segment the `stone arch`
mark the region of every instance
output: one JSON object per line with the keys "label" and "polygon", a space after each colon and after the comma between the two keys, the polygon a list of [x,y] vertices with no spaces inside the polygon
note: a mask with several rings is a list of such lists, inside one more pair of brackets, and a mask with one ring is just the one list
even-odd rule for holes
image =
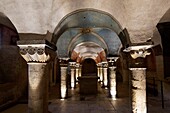
{"label": "stone arch", "polygon": [[[125,47],[125,46],[128,42],[127,43],[126,35],[123,30],[119,23],[113,16],[106,12],[94,9],[90,9],[86,8],[88,9],[82,9],[74,11],[65,16],[59,23],[55,29],[53,33],[52,39],[52,43],[56,44],[56,45],[58,49],[58,56],[63,58],[65,57],[67,58],[71,56],[71,54],[76,46],[77,45],[84,42],[89,41],[97,43],[105,50],[106,54],[106,56],[116,56],[119,54],[120,50],[121,47]],[[90,36],[89,40],[86,39]],[[96,39],[94,38],[97,37]]]}

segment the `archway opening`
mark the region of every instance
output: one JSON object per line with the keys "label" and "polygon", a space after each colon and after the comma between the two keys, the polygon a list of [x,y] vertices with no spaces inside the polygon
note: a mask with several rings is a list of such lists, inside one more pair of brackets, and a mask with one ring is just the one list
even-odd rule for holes
{"label": "archway opening", "polygon": [[[80,80],[85,75],[92,74],[96,75],[95,78],[97,82],[97,76],[102,75],[103,73],[101,68],[99,73],[99,67],[103,68],[102,62],[106,66],[104,70],[104,82],[106,87],[108,87],[107,71],[108,67],[107,68],[109,56],[110,57],[118,57],[122,49],[120,48],[124,48],[127,47],[129,42],[128,39],[128,35],[127,31],[122,29],[122,28],[116,19],[111,15],[106,12],[94,9],[82,9],[72,12],[64,17],[57,26],[53,32],[52,43],[56,44],[57,48],[58,57],[63,60],[66,59],[70,59],[71,61],[76,63],[75,68],[76,76],[79,76]],[[73,63],[71,63],[71,67],[75,67],[73,65]],[[69,69],[68,70],[73,73],[74,72]],[[82,70],[82,73],[80,73],[80,70]]]}

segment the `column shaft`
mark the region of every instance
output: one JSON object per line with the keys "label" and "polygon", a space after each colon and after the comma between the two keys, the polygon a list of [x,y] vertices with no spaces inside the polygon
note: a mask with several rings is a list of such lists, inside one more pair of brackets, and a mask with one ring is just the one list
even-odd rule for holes
{"label": "column shaft", "polygon": [[147,113],[146,98],[146,68],[130,68],[132,74],[131,75],[131,89],[132,87],[131,91],[131,95],[132,109],[132,113]]}
{"label": "column shaft", "polygon": [[105,68],[104,66],[103,71],[103,87],[107,87],[108,85],[108,76],[107,73],[108,75],[107,70],[109,68]]}
{"label": "column shaft", "polygon": [[80,68],[76,67],[76,81],[78,81],[79,73],[79,69]]}
{"label": "column shaft", "polygon": [[[100,78],[100,67],[98,65],[97,70],[97,76]],[[98,79],[98,83],[100,80],[100,79]]]}
{"label": "column shaft", "polygon": [[78,76],[81,77],[82,75],[82,66],[80,66],[78,72],[79,72]]}
{"label": "column shaft", "polygon": [[67,84],[67,67],[62,67],[61,65],[61,99],[63,99],[67,98],[67,92],[68,94],[67,89],[68,91]]}
{"label": "column shaft", "polygon": [[110,95],[112,98],[116,98],[117,93],[116,88],[116,77],[115,68],[117,67],[112,66],[114,67],[109,67],[109,89]]}
{"label": "column shaft", "polygon": [[76,82],[75,78],[76,80],[75,73],[75,69],[73,68],[71,68],[71,88],[75,88],[75,84],[76,83],[75,80]]}
{"label": "column shaft", "polygon": [[29,113],[47,113],[48,111],[48,77],[46,73],[47,72],[47,68],[46,63],[28,63],[28,81],[29,79],[28,89],[29,91],[28,108]]}
{"label": "column shaft", "polygon": [[99,72],[100,76],[99,74],[101,83],[103,82],[103,68],[101,67],[99,68]]}

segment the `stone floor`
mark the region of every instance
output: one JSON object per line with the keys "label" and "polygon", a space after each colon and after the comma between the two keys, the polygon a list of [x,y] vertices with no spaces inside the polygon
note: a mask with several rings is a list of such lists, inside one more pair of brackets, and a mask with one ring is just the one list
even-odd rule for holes
{"label": "stone floor", "polygon": [[[99,87],[98,88],[98,95],[84,96],[79,95],[78,91],[78,87],[74,90],[69,90],[69,98],[64,100],[56,99],[54,95],[53,98],[50,98],[49,110],[52,113],[130,113],[129,101],[127,85],[125,85],[119,84],[118,89],[119,89],[118,92],[119,98],[115,99],[108,98],[108,94],[107,89],[103,89]],[[162,109],[161,104],[161,98],[159,97],[155,97],[149,96],[148,99],[148,113],[170,113],[170,100],[166,100],[165,98],[165,105],[164,109]],[[27,104],[18,104],[14,106],[0,113],[27,113]]]}

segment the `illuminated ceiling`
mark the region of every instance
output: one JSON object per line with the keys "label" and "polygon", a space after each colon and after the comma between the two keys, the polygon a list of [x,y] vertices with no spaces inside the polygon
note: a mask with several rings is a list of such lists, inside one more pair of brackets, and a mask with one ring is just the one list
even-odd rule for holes
{"label": "illuminated ceiling", "polygon": [[115,56],[119,54],[119,51],[121,47],[121,42],[118,36],[118,34],[122,31],[121,27],[118,23],[112,16],[107,13],[101,11],[89,9],[88,10],[84,9],[85,10],[79,10],[72,13],[63,18],[59,24],[54,31],[52,42],[55,43],[58,49],[58,56],[61,57],[71,57],[73,50],[75,53],[76,51],[78,56],[73,58],[81,57],[81,59],[89,58],[93,58],[93,59],[97,58],[100,52],[104,52],[105,60],[107,55],[108,56]]}

